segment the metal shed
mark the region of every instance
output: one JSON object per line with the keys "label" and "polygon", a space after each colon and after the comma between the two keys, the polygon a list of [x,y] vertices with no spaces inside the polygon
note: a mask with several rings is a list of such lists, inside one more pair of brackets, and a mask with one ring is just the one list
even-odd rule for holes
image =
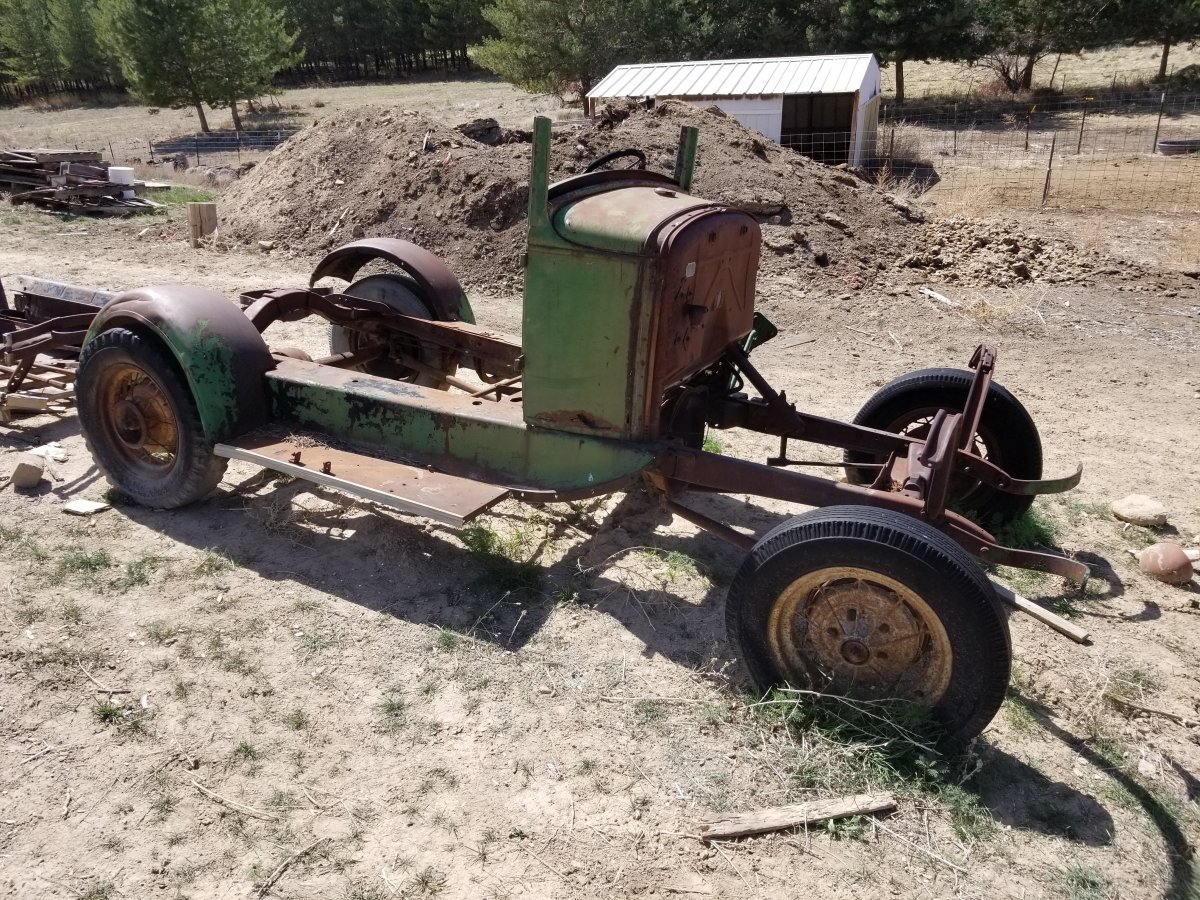
{"label": "metal shed", "polygon": [[607,99],[679,99],[700,107],[717,106],[734,119],[775,141],[824,162],[862,165],[872,153],[876,130],[881,89],[879,65],[872,54],[818,56],[636,64],[617,66],[586,95],[586,113],[592,117]]}

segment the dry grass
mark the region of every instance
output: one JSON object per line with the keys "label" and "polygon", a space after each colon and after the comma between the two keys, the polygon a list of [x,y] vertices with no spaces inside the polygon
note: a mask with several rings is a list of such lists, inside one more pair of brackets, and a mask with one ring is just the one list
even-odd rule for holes
{"label": "dry grass", "polygon": [[[1115,78],[1118,88],[1124,85],[1132,86],[1147,82],[1157,74],[1161,48],[1152,44],[1099,50],[1061,58],[1055,71],[1055,57],[1050,56],[1035,67],[1034,87],[1048,87],[1050,74],[1054,72],[1054,87],[1061,88],[1065,76],[1067,92],[1091,88],[1111,88]],[[927,96],[975,95],[996,79],[990,70],[951,62],[927,63],[909,63],[905,69],[906,92],[910,101]],[[1200,47],[1172,47],[1168,67],[1170,71],[1200,62]],[[894,68],[886,67],[881,72],[885,95],[894,95]]]}
{"label": "dry grass", "polygon": [[1166,260],[1169,265],[1182,271],[1200,271],[1200,242],[1196,241],[1196,236],[1192,231],[1180,230],[1174,234],[1169,248],[1168,248]]}
{"label": "dry grass", "polygon": [[[383,84],[328,86],[284,90],[266,102],[276,108],[267,119],[243,116],[246,130],[289,123],[304,126],[331,114],[371,104],[392,105],[410,109],[454,125],[479,116],[493,115],[506,125],[527,125],[534,112],[563,113],[560,102],[552,96],[531,95],[492,77],[480,76],[468,79],[422,78]],[[0,146],[38,146],[102,148],[120,160],[149,160],[149,141],[200,130],[194,110],[148,107],[115,99],[108,105],[79,105],[68,108],[55,108],[42,104],[0,109]],[[229,110],[206,110],[210,127],[215,130],[232,128]],[[204,158],[204,165],[215,164]]]}
{"label": "dry grass", "polygon": [[[1070,209],[1143,211],[1151,208],[1165,213],[1186,212],[1200,207],[1200,159],[1182,159],[1131,153],[1120,157],[1055,156],[1046,207]],[[945,162],[939,167],[940,181],[922,199],[936,207],[939,213],[958,215],[984,215],[1000,209],[1039,208],[1046,181],[1046,154],[1030,158],[1010,160],[973,160],[955,163]]]}

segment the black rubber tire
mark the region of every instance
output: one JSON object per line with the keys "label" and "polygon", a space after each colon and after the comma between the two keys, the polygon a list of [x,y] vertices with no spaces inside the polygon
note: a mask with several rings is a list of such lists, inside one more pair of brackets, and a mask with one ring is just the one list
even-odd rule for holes
{"label": "black rubber tire", "polygon": [[[384,273],[364,277],[346,288],[345,295],[375,300],[385,303],[398,312],[428,319],[435,318],[428,304],[421,295],[419,286],[411,277],[397,273]],[[403,367],[391,359],[383,358],[355,368],[356,370],[380,377],[389,378],[428,387],[445,388],[447,384],[441,379]],[[359,333],[337,325],[331,325],[330,340],[331,355],[359,349]],[[422,361],[437,368],[444,362],[445,354],[434,350],[423,353],[416,349]],[[381,285],[387,288],[386,293],[379,290]]]}
{"label": "black rubber tire", "polygon": [[[98,467],[116,489],[140,505],[156,508],[176,508],[202,499],[215,489],[226,469],[227,460],[214,454],[212,441],[206,434],[191,392],[175,362],[155,339],[129,329],[117,327],[98,334],[82,349],[76,384],[78,414],[86,444]],[[165,398],[173,417],[177,438],[174,461],[160,473],[149,475],[130,464],[108,431],[106,413],[101,407],[106,380],[115,377],[121,366],[136,366],[154,382]]]}
{"label": "black rubber tire", "polygon": [[[933,368],[906,374],[885,385],[867,402],[853,419],[854,424],[898,433],[930,411],[943,407],[951,412],[961,412],[966,402],[973,376],[972,372],[947,368]],[[1026,409],[1007,389],[993,381],[985,403],[977,434],[986,449],[987,458],[1016,479],[1037,479],[1041,477],[1043,463],[1041,442],[1036,425]],[[951,485],[950,502],[989,528],[999,527],[1018,518],[1030,508],[1035,497],[1008,494],[973,481]],[[876,469],[856,468],[854,464],[885,463],[886,456],[851,450],[844,453],[847,480],[853,484],[871,484],[877,473]]]}
{"label": "black rubber tire", "polygon": [[[953,541],[921,521],[893,511],[859,506],[840,506],[814,510],[781,524],[759,540],[732,581],[725,607],[728,639],[735,644],[757,690],[763,693],[786,682],[786,668],[771,651],[771,610],[804,575],[844,567],[869,570],[905,586],[929,609],[944,630],[949,656],[949,672],[942,695],[929,709],[953,742],[965,742],[977,735],[991,721],[1003,701],[1010,676],[1011,648],[1007,619],[994,590],[976,561]],[[807,682],[793,686],[827,692],[829,685]]]}

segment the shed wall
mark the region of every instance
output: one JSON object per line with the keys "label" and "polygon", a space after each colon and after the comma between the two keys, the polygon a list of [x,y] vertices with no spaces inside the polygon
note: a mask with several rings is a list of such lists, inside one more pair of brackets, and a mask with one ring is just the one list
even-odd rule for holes
{"label": "shed wall", "polygon": [[782,108],[783,100],[781,96],[761,98],[729,98],[687,99],[691,105],[702,108],[716,106],[745,126],[759,132],[774,142],[780,142],[782,123]]}

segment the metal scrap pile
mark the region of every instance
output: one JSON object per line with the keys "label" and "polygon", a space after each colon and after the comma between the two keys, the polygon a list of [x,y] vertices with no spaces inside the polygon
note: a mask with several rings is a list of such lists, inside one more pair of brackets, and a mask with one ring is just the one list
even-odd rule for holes
{"label": "metal scrap pile", "polygon": [[31,204],[54,211],[106,215],[125,215],[160,208],[157,203],[135,196],[138,193],[167,187],[140,181],[119,183],[110,176],[110,165],[103,161],[99,151],[39,149],[19,149],[15,150],[0,150],[0,191],[9,191],[12,205]]}

